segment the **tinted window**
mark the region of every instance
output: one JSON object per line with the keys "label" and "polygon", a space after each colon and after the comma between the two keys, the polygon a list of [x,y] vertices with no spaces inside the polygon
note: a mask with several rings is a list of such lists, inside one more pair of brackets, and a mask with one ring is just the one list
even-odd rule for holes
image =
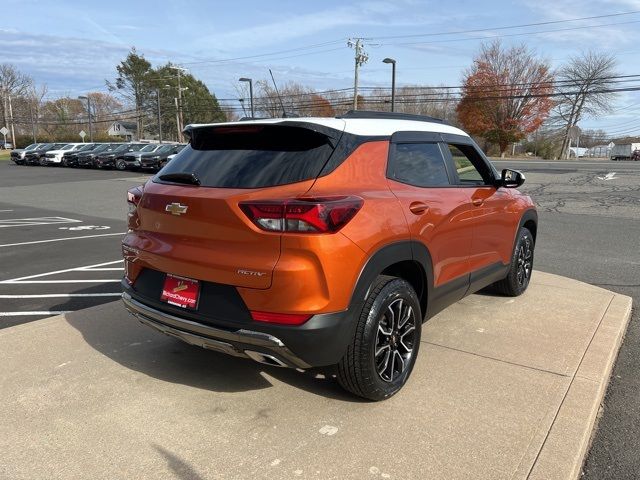
{"label": "tinted window", "polygon": [[156,177],[157,182],[160,175],[171,173],[195,173],[203,186],[226,188],[258,188],[299,182],[317,177],[333,151],[326,136],[308,129],[296,127],[267,125],[248,125],[227,127],[206,127],[193,131],[191,145],[181,151]]}
{"label": "tinted window", "polygon": [[482,159],[471,145],[449,145],[449,149],[461,184],[466,185],[487,185],[491,183],[491,175]]}
{"label": "tinted window", "polygon": [[449,180],[446,169],[445,162],[438,144],[434,143],[411,143],[409,144],[396,144],[391,175],[394,179],[400,182],[422,187],[444,186],[449,185]]}

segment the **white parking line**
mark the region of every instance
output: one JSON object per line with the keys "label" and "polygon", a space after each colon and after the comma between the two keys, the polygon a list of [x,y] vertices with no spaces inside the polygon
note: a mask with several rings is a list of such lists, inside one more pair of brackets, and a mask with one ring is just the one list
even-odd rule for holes
{"label": "white parking line", "polygon": [[0,228],[20,227],[24,226],[47,225],[70,223],[80,223],[83,221],[61,217],[34,217],[32,218],[6,219],[0,220]]}
{"label": "white parking line", "polygon": [[[94,267],[99,267],[124,262],[121,258],[120,260],[105,262],[97,264],[66,269],[42,273],[28,276],[20,277],[3,281],[0,281],[0,284],[15,283],[40,283],[38,282],[23,282],[27,280],[69,272],[78,271],[82,269],[90,269]],[[61,280],[59,281],[46,281],[43,283],[53,283],[76,282],[81,282],[78,280]],[[103,281],[107,282],[115,280],[85,280],[82,282],[92,282]],[[119,279],[114,281],[120,281]]]}
{"label": "white parking line", "polygon": [[104,293],[82,294],[70,293],[72,294],[61,293],[63,294],[38,294],[30,295],[0,295],[0,299],[18,299],[41,298],[65,298],[88,297],[120,297],[123,295],[120,293]]}
{"label": "white parking line", "polygon": [[70,237],[65,237],[61,238],[44,240],[25,242],[6,244],[0,244],[0,248],[5,247],[28,245],[44,243],[63,241],[82,239],[102,237],[112,236],[121,235],[119,236],[125,235],[126,232],[120,232],[118,233],[112,233],[104,234],[90,235]]}
{"label": "white parking line", "polygon": [[78,271],[85,271],[89,272],[102,271],[123,271],[125,267],[120,267],[118,268],[80,268],[75,270]]}
{"label": "white parking line", "polygon": [[0,212],[12,212],[15,210],[9,209],[2,209],[4,210],[0,210]]}
{"label": "white parking line", "polygon": [[23,312],[0,312],[0,317],[21,316],[29,316],[50,315],[58,315],[62,314],[71,313],[71,311],[27,311]]}
{"label": "white parking line", "polygon": [[77,279],[79,280],[44,280],[8,281],[1,281],[0,284],[55,284],[78,283],[114,283],[122,281],[118,279],[99,279],[83,280]]}

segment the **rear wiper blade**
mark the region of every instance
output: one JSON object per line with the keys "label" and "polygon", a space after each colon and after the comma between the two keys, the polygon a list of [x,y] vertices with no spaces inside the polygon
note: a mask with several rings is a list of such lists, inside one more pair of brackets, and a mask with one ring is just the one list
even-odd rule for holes
{"label": "rear wiper blade", "polygon": [[201,181],[195,173],[179,172],[177,173],[170,173],[164,174],[160,176],[160,180],[178,183],[182,183],[196,185],[200,185]]}

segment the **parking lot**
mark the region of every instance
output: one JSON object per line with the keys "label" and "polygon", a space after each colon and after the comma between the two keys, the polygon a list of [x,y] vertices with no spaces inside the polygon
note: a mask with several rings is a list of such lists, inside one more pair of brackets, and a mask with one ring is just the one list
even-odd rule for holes
{"label": "parking lot", "polygon": [[0,207],[0,261],[2,265],[2,277],[0,281],[0,326],[5,327],[36,320],[60,313],[73,311],[113,300],[119,296],[122,267],[119,239],[125,232],[126,189],[144,180],[139,173],[16,166],[10,161],[0,162],[2,184]]}
{"label": "parking lot", "polygon": [[[117,298],[121,273],[119,238],[125,231],[125,193],[128,188],[145,180],[140,173],[15,166],[12,162],[1,161],[0,168],[0,261],[3,267],[0,282],[1,328],[41,319],[59,312],[74,311],[112,301]],[[496,167],[511,166],[522,169],[528,178],[523,190],[533,195],[540,209],[539,240],[536,251],[536,268],[593,284],[633,297],[636,305],[640,298],[637,268],[640,258],[637,247],[640,236],[640,164],[599,161],[548,162],[498,161]],[[632,478],[640,469],[640,405],[636,402],[640,391],[640,361],[637,354],[640,344],[638,310],[635,309],[610,384],[598,430],[585,467],[585,478]],[[240,367],[245,376],[260,368],[249,363]],[[124,315],[118,304],[100,307]],[[313,389],[331,402],[331,390]],[[192,378],[192,386],[202,385],[203,379]],[[203,361],[203,353],[189,354],[198,356],[193,361]],[[205,374],[200,369],[191,375]],[[192,352],[179,347],[178,352]],[[249,384],[244,390],[256,389]]]}

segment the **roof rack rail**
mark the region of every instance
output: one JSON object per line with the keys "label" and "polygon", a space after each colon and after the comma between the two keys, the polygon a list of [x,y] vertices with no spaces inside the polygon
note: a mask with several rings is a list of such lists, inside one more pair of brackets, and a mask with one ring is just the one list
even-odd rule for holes
{"label": "roof rack rail", "polygon": [[441,123],[446,123],[443,119],[422,115],[393,112],[359,110],[358,110],[350,110],[344,114],[336,117],[336,118],[347,119],[389,119],[406,120]]}

